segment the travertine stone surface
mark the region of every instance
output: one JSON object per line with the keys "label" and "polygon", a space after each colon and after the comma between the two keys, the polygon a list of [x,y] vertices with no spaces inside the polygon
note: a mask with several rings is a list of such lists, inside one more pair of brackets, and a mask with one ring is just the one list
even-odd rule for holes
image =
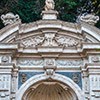
{"label": "travertine stone surface", "polygon": [[[33,100],[33,96],[35,100],[40,100],[40,98],[44,100],[48,100],[52,99],[53,100],[62,100],[63,97],[66,100],[65,97],[69,100],[100,100],[100,30],[98,29],[94,26],[89,23],[85,23],[83,22],[79,24],[77,23],[71,23],[58,20],[57,21],[57,16],[58,12],[54,11],[54,5],[50,4],[46,6],[45,11],[42,12],[42,20],[34,22],[28,24],[24,24],[20,22],[13,21],[13,23],[8,23],[7,21],[7,26],[0,30],[0,100]],[[91,20],[90,16],[84,16],[87,18],[84,20],[90,20],[94,21],[94,17],[93,15]],[[12,18],[16,18],[16,16],[14,15],[10,17],[6,16],[8,19],[14,17]],[[40,91],[40,94],[38,94],[38,97],[36,96],[37,92],[35,91]],[[54,94],[52,94],[53,88],[55,88]],[[54,95],[49,97],[46,99],[46,97],[49,95]],[[61,94],[60,91],[64,91]],[[44,87],[47,85],[47,88]],[[44,89],[44,93],[42,90]],[[49,89],[51,89],[50,91],[49,93]],[[59,99],[55,98],[59,97]],[[48,7],[50,6],[51,8]]]}

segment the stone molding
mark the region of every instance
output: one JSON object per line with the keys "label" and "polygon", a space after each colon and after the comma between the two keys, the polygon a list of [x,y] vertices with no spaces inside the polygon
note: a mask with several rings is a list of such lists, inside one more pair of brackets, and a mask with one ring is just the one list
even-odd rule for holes
{"label": "stone molding", "polygon": [[81,59],[65,59],[67,60],[63,59],[59,59],[55,60],[55,58],[49,58],[42,60],[44,59],[29,58],[31,59],[27,58],[21,58],[17,59],[17,65],[20,66],[35,66],[33,67],[38,66],[42,66],[40,67],[44,66],[47,67],[45,66],[50,67],[50,66],[53,67],[58,66],[59,69],[59,66],[63,66],[62,67],[66,66],[66,68],[69,66],[82,66],[83,64],[83,60]]}

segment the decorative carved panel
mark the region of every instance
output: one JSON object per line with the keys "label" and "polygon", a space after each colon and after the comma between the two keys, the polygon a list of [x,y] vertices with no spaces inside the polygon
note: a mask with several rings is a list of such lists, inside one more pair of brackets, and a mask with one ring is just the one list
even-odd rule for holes
{"label": "decorative carved panel", "polygon": [[78,45],[78,43],[79,45],[81,40],[77,39],[73,37],[62,35],[56,35],[56,33],[45,33],[44,36],[38,36],[40,35],[30,37],[20,40],[20,42],[21,46],[27,48],[31,47],[44,46],[57,46],[70,47],[74,47]]}
{"label": "decorative carved panel", "polygon": [[10,81],[11,83],[10,76],[8,75],[0,75],[0,100],[10,100],[9,97],[10,99],[9,95],[10,97],[10,85],[11,87]]}
{"label": "decorative carved panel", "polygon": [[63,59],[59,60],[59,59],[56,61],[58,67],[59,66],[79,66],[83,65],[83,61],[81,59],[73,60],[74,59],[70,60],[64,60],[66,59],[62,60]]}
{"label": "decorative carved panel", "polygon": [[18,66],[19,65],[26,66],[67,66],[65,67],[70,66],[79,66],[83,65],[83,60],[79,59],[74,59],[76,60],[72,59],[67,60],[69,59],[56,59],[58,60],[50,59],[44,59],[46,60],[40,59],[26,58],[19,58],[17,61]]}
{"label": "decorative carved panel", "polygon": [[10,83],[9,85],[10,81],[10,76],[8,75],[0,75],[0,90],[4,89],[9,90],[9,87]]}
{"label": "decorative carved panel", "polygon": [[28,58],[30,59],[26,58],[27,59],[23,58],[21,58],[17,60],[17,64],[19,65],[26,66],[43,66],[43,60],[41,59],[34,59]]}
{"label": "decorative carved panel", "polygon": [[28,47],[35,47],[41,44],[42,44],[42,43],[44,39],[44,37],[38,36],[34,37],[31,37],[21,40],[21,46]]}

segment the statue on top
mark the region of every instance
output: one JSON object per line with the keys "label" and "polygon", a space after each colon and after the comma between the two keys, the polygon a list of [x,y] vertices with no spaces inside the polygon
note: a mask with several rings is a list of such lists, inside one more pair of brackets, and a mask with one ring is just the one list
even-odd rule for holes
{"label": "statue on top", "polygon": [[91,25],[95,25],[97,22],[98,20],[99,22],[99,16],[95,16],[95,14],[90,14],[84,15],[83,13],[83,15],[79,17],[79,20],[83,22],[85,22]]}
{"label": "statue on top", "polygon": [[45,11],[54,10],[55,4],[54,0],[46,0],[45,3]]}

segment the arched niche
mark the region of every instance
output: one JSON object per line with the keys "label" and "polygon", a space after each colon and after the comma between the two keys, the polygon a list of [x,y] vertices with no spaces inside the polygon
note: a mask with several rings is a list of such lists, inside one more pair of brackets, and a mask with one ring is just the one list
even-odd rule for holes
{"label": "arched niche", "polygon": [[[68,78],[69,78],[59,74],[54,74],[54,75],[52,75],[50,78],[52,80],[52,82],[49,82],[49,84],[53,85],[53,87],[51,87],[52,89],[54,86],[57,86],[57,87],[55,87],[54,92],[57,93],[57,89],[60,91],[62,90],[64,94],[60,94],[64,96],[67,98],[65,95],[68,95],[68,97],[70,97],[70,99],[68,99],[68,100],[84,100],[84,96],[83,96],[83,93],[82,90],[80,88],[76,83],[74,83],[71,79]],[[35,87],[36,88],[36,90],[33,90],[33,92],[39,91],[39,90],[42,90],[40,89],[41,87],[45,87],[45,85],[47,85],[47,89],[45,89],[45,91],[48,91],[48,90],[50,87],[48,87],[48,85],[45,83],[44,82],[47,82],[46,80],[48,80],[49,79],[49,76],[46,75],[45,74],[37,75],[31,78],[27,81],[21,86],[20,89],[17,91],[17,93],[16,93],[16,100],[25,100],[25,99],[23,99],[23,96],[25,98],[25,94],[27,94],[30,93],[30,96],[29,95],[26,95],[26,98],[27,98],[27,96],[29,96],[31,98],[33,97],[33,95],[35,95],[35,94],[31,94],[31,91],[32,89],[30,88]],[[66,88],[69,89],[69,91],[66,91]],[[61,100],[61,99],[58,99],[58,100]],[[64,100],[67,100],[67,99],[64,99]],[[31,99],[28,99],[31,100]],[[52,82],[54,82],[52,83]],[[64,95],[64,94],[66,94]],[[61,98],[59,97],[59,98]],[[74,97],[76,97],[74,98]],[[57,100],[55,99],[55,100]],[[56,83],[55,82],[56,82]],[[55,83],[55,84],[54,84]],[[41,92],[41,91],[40,91]],[[35,96],[34,97],[35,97]],[[72,97],[71,97],[72,96]],[[34,99],[33,99],[34,100]]]}
{"label": "arched niche", "polygon": [[22,98],[22,100],[78,100],[76,95],[72,89],[66,85],[63,84],[55,80],[46,80],[44,81],[42,83],[42,81],[38,83],[35,84],[28,89],[24,94]]}

